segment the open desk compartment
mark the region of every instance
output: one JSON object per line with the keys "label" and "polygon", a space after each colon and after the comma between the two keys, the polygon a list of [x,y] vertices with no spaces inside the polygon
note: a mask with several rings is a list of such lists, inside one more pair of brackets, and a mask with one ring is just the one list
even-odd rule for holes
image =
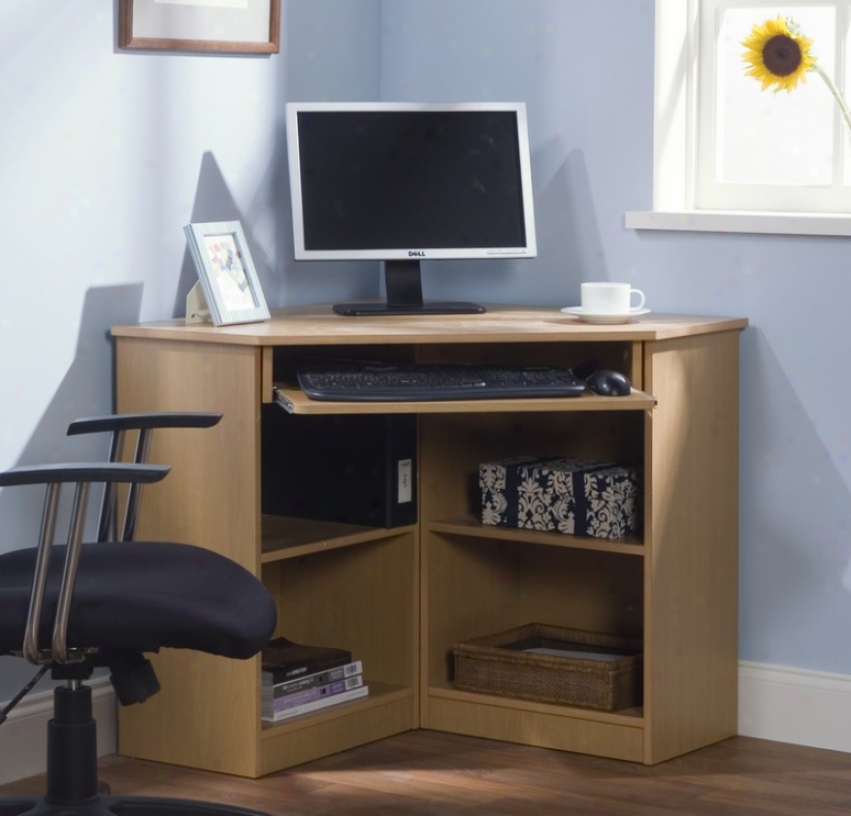
{"label": "open desk compartment", "polygon": [[[472,534],[501,536],[505,533],[536,535],[533,531],[512,530],[482,525],[482,495],[479,483],[479,468],[484,463],[522,456],[555,456],[616,463],[631,467],[643,476],[644,434],[645,411],[572,411],[525,414],[498,413],[428,416],[420,417],[421,483],[427,486],[422,495],[421,522],[433,529],[448,531],[450,526],[469,529]],[[542,536],[563,537],[562,546],[584,546],[589,543],[586,537],[541,533]],[[613,543],[633,545],[641,543],[640,536],[629,536]],[[607,543],[602,539],[596,539],[603,547]]]}
{"label": "open desk compartment", "polygon": [[536,623],[531,623],[502,632],[454,644],[454,686],[461,689],[534,701],[585,707],[603,711],[616,711],[641,705],[642,667],[642,642],[638,639]]}

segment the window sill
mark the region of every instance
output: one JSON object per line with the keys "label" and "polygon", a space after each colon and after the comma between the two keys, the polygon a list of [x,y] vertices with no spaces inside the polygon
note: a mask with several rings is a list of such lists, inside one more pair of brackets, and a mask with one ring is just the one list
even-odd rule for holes
{"label": "window sill", "polygon": [[801,235],[822,236],[851,236],[851,214],[767,213],[759,212],[705,211],[632,211],[625,214],[625,225],[628,229],[736,233]]}

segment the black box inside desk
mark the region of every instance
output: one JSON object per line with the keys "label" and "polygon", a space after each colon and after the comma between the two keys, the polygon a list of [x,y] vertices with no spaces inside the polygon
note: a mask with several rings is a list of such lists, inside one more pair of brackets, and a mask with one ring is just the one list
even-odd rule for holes
{"label": "black box inside desk", "polygon": [[266,514],[379,527],[393,527],[417,523],[417,416],[412,414],[384,415],[379,414],[302,416],[289,414],[276,405],[264,405],[261,424],[262,513]]}

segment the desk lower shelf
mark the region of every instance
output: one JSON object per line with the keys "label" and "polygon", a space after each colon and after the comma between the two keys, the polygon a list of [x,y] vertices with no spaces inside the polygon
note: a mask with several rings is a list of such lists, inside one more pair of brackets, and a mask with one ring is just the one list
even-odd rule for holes
{"label": "desk lower shelf", "polygon": [[[269,515],[263,515],[262,520],[262,564],[378,541],[415,531],[416,525],[387,528],[381,528]],[[640,539],[635,537],[613,540],[485,525],[472,515],[462,515],[424,524],[426,531],[446,534],[506,541],[514,541],[558,547],[620,553],[644,558],[645,550]]]}
{"label": "desk lower shelf", "polygon": [[334,522],[269,515],[262,515],[262,526],[261,563],[268,563],[341,548],[349,547],[393,537],[414,531],[415,525],[391,528],[379,528]]}
{"label": "desk lower shelf", "polygon": [[415,694],[413,689],[377,683],[369,681],[369,697],[299,717],[281,724],[264,724],[260,736],[259,776],[406,731],[417,727]]}
{"label": "desk lower shelf", "polygon": [[425,524],[427,532],[491,539],[495,541],[511,541],[565,548],[592,550],[602,552],[612,552],[641,557],[646,553],[640,538],[632,537],[611,540],[607,539],[558,533],[513,528],[484,524],[472,515],[463,515]]}

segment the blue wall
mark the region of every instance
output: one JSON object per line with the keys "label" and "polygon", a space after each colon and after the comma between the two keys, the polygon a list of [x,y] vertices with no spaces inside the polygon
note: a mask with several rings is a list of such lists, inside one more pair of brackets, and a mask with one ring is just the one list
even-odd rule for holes
{"label": "blue wall", "polygon": [[581,280],[627,280],[647,293],[649,306],[658,311],[745,316],[752,324],[742,337],[741,394],[741,521],[740,657],[746,660],[851,674],[851,595],[841,582],[851,555],[851,377],[847,360],[851,337],[847,307],[851,302],[851,242],[841,238],[637,232],[624,229],[624,212],[652,208],[653,68],[654,4],[646,0],[428,0],[389,0],[382,5],[382,94],[386,99],[523,100],[529,105],[540,256],[499,275],[480,269],[451,283],[436,272],[425,284],[441,297],[460,289],[472,300],[486,292],[495,300],[575,305]]}
{"label": "blue wall", "polygon": [[[116,49],[117,3],[100,0],[2,0],[0,12],[0,228],[4,250],[0,276],[0,468],[50,461],[104,458],[107,440],[64,436],[71,419],[112,411],[110,325],[184,315],[185,295],[197,278],[187,255],[182,227],[191,222],[234,219],[243,223],[265,294],[271,305],[367,295],[376,292],[377,275],[373,264],[345,270],[317,264],[293,270],[283,108],[285,101],[323,98],[374,99],[378,93],[380,0],[304,0],[284,3],[281,54],[265,57],[123,52]],[[0,550],[36,541],[42,497],[29,489],[0,491]],[[21,660],[0,657],[0,701],[9,699],[33,670]]]}
{"label": "blue wall", "polygon": [[[574,306],[582,280],[625,279],[644,290],[654,311],[748,316],[752,325],[743,335],[741,376],[741,658],[761,662],[851,674],[851,597],[841,580],[851,554],[851,442],[846,301],[851,303],[851,246],[844,239],[639,232],[624,229],[624,211],[651,208],[654,6],[642,0],[284,0],[282,53],[267,58],[123,53],[115,47],[115,8],[102,0],[5,0],[0,6],[0,223],[5,247],[0,308],[0,466],[103,455],[101,443],[64,438],[70,419],[111,409],[108,326],[182,314],[182,300],[193,280],[181,229],[189,221],[242,219],[270,306],[373,294],[378,278],[375,267],[293,264],[282,108],[287,100],[523,100],[528,104],[540,253],[535,260],[433,264],[424,270],[426,296]],[[38,500],[0,492],[0,548],[12,548],[35,531]],[[8,658],[0,664],[0,700],[12,695],[29,669]]]}

